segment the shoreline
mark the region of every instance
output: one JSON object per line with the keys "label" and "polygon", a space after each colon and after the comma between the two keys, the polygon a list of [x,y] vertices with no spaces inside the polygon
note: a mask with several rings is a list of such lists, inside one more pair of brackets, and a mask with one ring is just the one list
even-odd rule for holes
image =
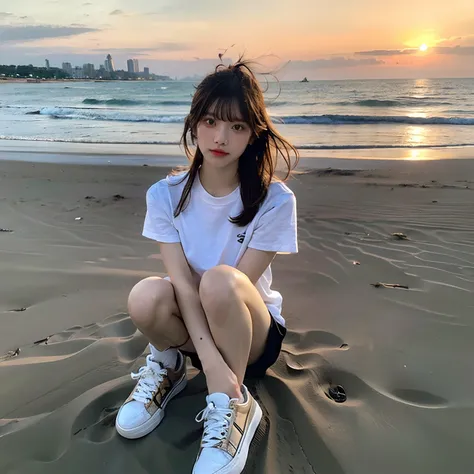
{"label": "shoreline", "polygon": [[[447,188],[462,191],[474,191],[474,180],[465,179],[474,176],[474,159],[444,159],[424,161],[359,159],[302,158],[288,179],[287,184],[307,179],[307,176],[325,177],[330,182],[344,180],[353,184],[375,187],[405,188],[442,189]],[[0,171],[15,168],[55,170],[60,173],[71,173],[71,170],[89,170],[96,169],[98,173],[108,172],[112,176],[119,176],[123,173],[151,175],[161,174],[165,176],[174,168],[188,165],[186,158],[180,155],[175,156],[165,155],[111,155],[70,153],[24,152],[11,152],[5,155],[0,150]],[[285,169],[280,166],[276,170],[277,176],[284,177]]]}
{"label": "shoreline", "polygon": [[[147,166],[173,166],[186,165],[188,161],[184,153],[178,145],[118,144],[74,143],[64,142],[0,140],[0,160],[69,164]],[[300,160],[297,169],[302,170],[324,168],[364,169],[383,168],[398,166],[403,163],[424,163],[435,162],[470,161],[474,160],[474,147],[427,148],[417,149],[385,149],[317,150],[300,149]]]}
{"label": "shoreline", "polygon": [[40,79],[36,80],[35,78],[0,78],[0,84],[5,83],[35,84],[46,83],[65,83],[98,82],[162,82],[171,82],[169,81],[178,82],[172,79],[168,80],[155,80],[149,79],[131,80],[105,79]]}

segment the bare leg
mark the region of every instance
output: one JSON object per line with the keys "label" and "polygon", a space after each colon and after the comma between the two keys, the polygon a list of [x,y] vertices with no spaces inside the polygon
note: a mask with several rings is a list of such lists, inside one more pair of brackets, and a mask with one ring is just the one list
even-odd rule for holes
{"label": "bare leg", "polygon": [[178,347],[186,351],[195,352],[195,349],[180,315],[179,309],[176,302],[173,286],[169,281],[158,277],[149,277],[136,284],[129,295],[128,304],[129,313],[135,325],[156,348],[161,351],[165,350],[170,347]]}
{"label": "bare leg", "polygon": [[[256,361],[264,350],[271,321],[269,312],[258,291],[246,275],[232,266],[220,265],[205,272],[201,280],[199,291],[202,306],[206,315],[213,338],[218,348],[227,364],[237,377],[240,386],[243,380],[247,365]],[[205,369],[208,381],[219,377],[219,369],[214,373]],[[224,387],[222,391],[231,396],[239,396],[232,387]]]}
{"label": "bare leg", "polygon": [[[226,393],[231,397],[239,397],[241,385],[247,365],[256,361],[263,352],[271,320],[267,309],[256,288],[244,274],[233,267],[221,265],[208,270],[202,277],[199,288],[200,299],[214,340],[226,363],[203,367],[209,391]],[[158,277],[149,277],[139,282],[131,291],[128,304],[129,314],[137,327],[158,350],[164,350],[172,346],[190,352],[196,352],[182,319],[176,300],[172,283]],[[235,374],[238,383],[233,383],[230,373]]]}

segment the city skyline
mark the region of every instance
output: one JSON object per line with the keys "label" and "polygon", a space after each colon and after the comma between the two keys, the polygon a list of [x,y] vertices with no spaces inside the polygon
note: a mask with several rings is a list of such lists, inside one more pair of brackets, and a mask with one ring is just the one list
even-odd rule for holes
{"label": "city skyline", "polygon": [[[140,71],[139,60],[135,58],[130,58],[126,60],[126,67],[120,68],[116,68],[112,55],[108,54],[102,63],[99,62],[99,67],[97,71],[103,69],[108,72],[121,71],[126,71],[134,74],[142,72],[148,73],[153,73],[148,66],[144,66],[142,71]],[[46,69],[55,68],[61,69],[71,75],[73,70],[79,68],[83,68],[86,66],[93,66],[95,69],[96,63],[87,62],[82,64],[74,64],[68,61],[62,61],[61,64],[53,64],[48,58],[44,58],[43,64]],[[26,64],[14,64],[17,66],[28,65]],[[41,67],[41,65],[38,66],[32,65],[36,67]]]}
{"label": "city skyline", "polygon": [[[47,57],[44,61],[44,65],[46,69],[54,68],[56,67],[62,70],[74,77],[74,72],[80,69],[99,72],[106,72],[111,73],[117,71],[126,71],[132,74],[140,74],[139,62],[137,59],[131,58],[127,60],[127,69],[116,68],[115,63],[111,55],[107,54],[103,63],[99,63],[99,68],[96,69],[96,63],[85,63],[81,65],[74,65],[68,61],[64,61],[59,65],[50,64],[52,63]],[[144,71],[146,75],[150,73],[149,68],[145,66]],[[88,74],[84,71],[84,75],[92,77],[93,74]]]}
{"label": "city skyline", "polygon": [[435,77],[474,77],[474,12],[471,0],[420,0],[416,2],[401,0],[395,4],[385,4],[371,0],[362,0],[352,5],[337,3],[318,5],[309,0],[300,0],[298,9],[286,0],[262,0],[258,3],[245,0],[222,9],[215,2],[204,0],[198,5],[188,0],[160,1],[152,7],[144,0],[136,0],[132,7],[121,0],[105,0],[99,5],[83,0],[72,0],[67,6],[56,0],[19,0],[13,5],[5,0],[0,0],[0,63],[43,65],[46,58],[54,65],[66,61],[78,64],[103,62],[103,56],[109,53],[127,70],[126,60],[133,58],[145,64],[154,72],[179,77],[205,74],[215,66],[219,54],[223,54],[226,61],[235,60],[241,52],[263,64],[265,69],[280,69],[278,77],[284,80],[295,80],[306,76],[310,79],[402,78]]}
{"label": "city skyline", "polygon": [[[67,61],[62,63],[60,67],[62,70],[74,78],[87,78],[104,77],[115,72],[126,72],[134,76],[146,78],[150,77],[150,69],[145,66],[141,75],[138,59],[131,58],[127,60],[127,68],[122,69],[116,68],[112,55],[108,54],[103,63],[99,63],[99,68],[96,70],[96,64],[92,63],[84,63],[82,66],[73,64]],[[47,59],[45,59],[45,65],[46,69],[50,69],[52,63]]]}
{"label": "city skyline", "polygon": [[132,58],[127,60],[127,69],[116,68],[114,60],[111,54],[107,54],[103,63],[99,63],[99,68],[96,70],[96,64],[92,63],[85,63],[81,65],[74,65],[68,61],[64,61],[59,65],[51,64],[50,60],[46,58],[42,66],[35,66],[31,64],[0,64],[1,71],[0,78],[26,78],[39,80],[44,79],[56,79],[63,80],[68,78],[77,79],[126,80],[173,80],[169,76],[152,73],[148,66],[144,66],[143,71],[140,71],[139,60]]}

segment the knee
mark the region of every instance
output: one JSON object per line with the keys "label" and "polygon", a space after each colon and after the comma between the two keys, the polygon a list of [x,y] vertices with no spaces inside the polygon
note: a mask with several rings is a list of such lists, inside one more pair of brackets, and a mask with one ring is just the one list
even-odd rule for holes
{"label": "knee", "polygon": [[131,318],[137,327],[142,328],[147,328],[156,325],[161,319],[165,320],[171,309],[171,303],[174,298],[174,291],[171,283],[167,280],[157,277],[148,277],[137,283],[132,289],[128,298],[128,311]]}
{"label": "knee", "polygon": [[199,288],[199,294],[202,305],[205,311],[220,318],[225,316],[226,312],[225,309],[229,303],[239,297],[240,280],[242,275],[238,270],[233,267],[225,265],[219,265],[206,271],[202,276]]}

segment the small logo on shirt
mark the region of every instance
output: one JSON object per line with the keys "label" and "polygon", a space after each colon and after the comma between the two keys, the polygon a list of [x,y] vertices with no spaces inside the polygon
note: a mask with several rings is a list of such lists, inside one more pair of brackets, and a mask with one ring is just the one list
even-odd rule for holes
{"label": "small logo on shirt", "polygon": [[242,233],[237,235],[237,238],[239,243],[243,243],[243,242],[245,238],[246,232],[244,232]]}

